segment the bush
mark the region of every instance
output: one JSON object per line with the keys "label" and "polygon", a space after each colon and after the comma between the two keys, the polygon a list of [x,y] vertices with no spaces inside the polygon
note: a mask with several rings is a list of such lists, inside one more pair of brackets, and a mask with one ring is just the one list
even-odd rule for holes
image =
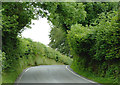
{"label": "bush", "polygon": [[[56,51],[53,49],[49,47],[47,47],[43,44],[39,42],[34,42],[30,39],[24,38],[18,38],[17,37],[18,41],[16,44],[16,49],[12,50],[12,49],[9,51],[5,51],[8,53],[3,52],[1,56],[1,51],[0,54],[0,63],[2,60],[3,75],[2,73],[3,77],[3,83],[13,83],[15,80],[23,70],[24,69],[31,66],[44,65],[46,65],[61,64],[59,65],[64,64],[71,64],[73,60],[68,57],[61,54],[60,52]],[[9,77],[13,76],[14,73],[14,77],[10,79]],[[8,55],[9,54],[11,55]]]}
{"label": "bush", "polygon": [[57,62],[60,62],[68,65],[69,63],[69,66],[72,62],[72,59],[71,58],[61,54],[61,53],[49,47],[45,47],[45,56],[46,56],[51,59],[53,59]]}
{"label": "bush", "polygon": [[102,13],[99,17],[93,24],[95,25],[93,26],[87,26],[85,27],[80,24],[77,24],[72,26],[70,31],[68,31],[67,39],[68,39],[72,55],[74,56],[73,64],[72,65],[80,66],[78,68],[82,69],[98,74],[98,75],[103,77],[108,76],[106,77],[111,77],[111,75],[113,75],[112,78],[117,79],[120,71],[118,69],[120,65],[119,63],[120,57],[120,34],[119,23],[117,23],[117,12],[110,12],[106,14]]}
{"label": "bush", "polygon": [[[6,60],[3,60],[4,65],[3,67],[3,71],[6,71],[10,69],[14,69],[14,68],[18,62],[19,60],[23,59],[24,63],[27,65],[31,64],[32,61],[34,63],[36,59],[36,56],[38,56],[42,58],[43,57],[53,59],[58,62],[69,64],[69,62],[73,62],[72,61],[73,60],[68,57],[63,55],[57,51],[56,51],[53,49],[49,47],[47,47],[41,43],[39,42],[34,42],[30,39],[24,38],[18,38],[18,41],[16,45],[17,45],[15,50],[7,52],[5,57],[4,54],[6,53],[3,53],[3,57],[2,58]],[[30,61],[29,63],[30,59],[32,59],[31,63]],[[10,54],[12,55],[7,55]],[[69,59],[70,61],[68,61]]]}
{"label": "bush", "polygon": [[91,36],[94,32],[94,30],[90,29],[87,27],[85,27],[80,24],[77,24],[71,27],[71,31],[68,32],[68,38],[69,44],[71,48],[71,51],[76,54],[78,55],[85,56],[88,54],[90,49],[94,42]]}
{"label": "bush", "polygon": [[[71,31],[68,32],[68,38],[69,44],[73,53],[74,55],[74,53],[78,55],[85,56],[93,58],[97,60],[108,60],[118,58],[120,58],[119,54],[120,52],[120,34],[119,36],[120,31],[118,27],[118,23],[116,21],[117,17],[116,16],[110,17],[112,15],[108,14],[108,17],[110,18],[103,18],[104,15],[102,13],[102,16],[98,18],[102,18],[99,20],[99,24],[95,26],[89,26],[89,27],[87,26],[85,27],[79,24],[74,25],[71,27]],[[116,13],[117,12],[113,13],[115,15]]]}

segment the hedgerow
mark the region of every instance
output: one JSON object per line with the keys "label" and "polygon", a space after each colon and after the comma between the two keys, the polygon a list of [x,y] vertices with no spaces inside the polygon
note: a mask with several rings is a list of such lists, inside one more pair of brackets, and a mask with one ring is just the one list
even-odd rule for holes
{"label": "hedgerow", "polygon": [[107,76],[108,77],[112,76],[113,79],[117,79],[120,71],[119,72],[120,63],[119,65],[120,55],[120,33],[119,24],[117,21],[117,12],[108,12],[106,16],[105,15],[104,13],[100,14],[98,19],[93,23],[95,25],[93,26],[87,26],[85,27],[80,24],[77,24],[72,26],[70,31],[68,31],[68,36],[69,46],[70,44],[72,54],[74,57],[73,65],[77,65],[78,68],[90,71],[91,72],[98,74],[99,76],[103,76],[103,77]]}
{"label": "hedgerow", "polygon": [[[34,62],[36,58],[36,56],[50,58],[50,59],[54,59],[56,61],[67,64],[71,64],[69,63],[73,61],[68,57],[64,55],[63,56],[60,52],[56,51],[53,49],[49,47],[47,47],[43,44],[39,42],[33,42],[32,40],[24,38],[25,39],[19,38],[18,37],[19,42],[18,46],[16,47],[18,47],[15,51],[14,53],[10,53],[15,55],[11,57],[14,57],[15,59],[14,61],[11,59],[10,61],[6,60],[3,60],[4,64],[3,62],[3,70],[6,69],[14,67],[15,64],[16,63],[18,63],[18,60],[25,58],[26,62],[29,63],[29,58],[31,57],[33,60]],[[11,63],[9,62],[14,62],[14,64],[9,64],[7,63]],[[7,58],[7,54],[6,53],[5,58]],[[67,59],[68,61],[68,62],[66,61]]]}
{"label": "hedgerow", "polygon": [[[4,51],[2,54],[2,59],[0,61],[2,60],[2,64],[3,76],[3,83],[6,83],[4,82],[11,83],[6,81],[6,79],[5,74],[9,75],[11,73],[15,73],[17,79],[18,76],[22,71],[24,69],[31,66],[44,65],[48,64],[46,63],[47,61],[49,65],[53,64],[51,61],[50,63],[48,59],[52,59],[57,62],[60,63],[62,63],[68,65],[69,63],[69,65],[73,62],[71,61],[73,60],[68,57],[64,55],[63,55],[59,52],[49,47],[47,47],[43,44],[39,42],[33,42],[31,39],[27,38],[18,38],[17,49],[16,47],[15,51],[10,51],[6,53]],[[12,57],[11,59],[9,58],[8,60],[8,56]],[[10,55],[7,54],[12,54]]]}

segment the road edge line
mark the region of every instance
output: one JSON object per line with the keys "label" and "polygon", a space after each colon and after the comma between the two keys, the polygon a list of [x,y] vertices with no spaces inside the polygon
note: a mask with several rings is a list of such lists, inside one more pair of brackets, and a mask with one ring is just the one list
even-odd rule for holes
{"label": "road edge line", "polygon": [[66,65],[66,69],[70,72],[78,77],[83,79],[92,83],[97,83],[95,84],[102,85],[98,83],[87,79],[77,74],[68,68],[69,65]]}
{"label": "road edge line", "polygon": [[30,69],[31,69],[31,67],[29,68],[25,69],[19,77],[18,79],[15,83],[15,85],[19,85],[19,83],[25,72],[26,72]]}

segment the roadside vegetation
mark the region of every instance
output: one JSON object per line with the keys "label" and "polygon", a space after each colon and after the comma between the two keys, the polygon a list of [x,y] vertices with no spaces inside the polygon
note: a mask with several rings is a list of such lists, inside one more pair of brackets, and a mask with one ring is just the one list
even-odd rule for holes
{"label": "roadside vegetation", "polygon": [[60,52],[56,51],[53,49],[49,47],[47,47],[41,43],[39,42],[34,42],[30,39],[24,38],[18,38],[19,42],[17,45],[17,50],[16,48],[14,53],[13,51],[13,55],[16,55],[15,60],[9,61],[11,60],[7,61],[7,58],[6,60],[5,56],[8,56],[6,55],[5,54],[3,58],[5,59],[1,62],[3,62],[2,71],[3,69],[3,78],[2,76],[3,83],[14,83],[17,78],[23,70],[24,69],[25,69],[32,66],[45,65],[65,65],[65,64],[67,65],[72,63],[72,59],[70,59],[70,58],[66,56],[61,54]]}
{"label": "roadside vegetation", "polygon": [[[4,3],[3,1],[2,6],[3,10],[2,11],[2,53],[2,58],[3,64],[1,65],[3,69],[3,83],[7,83],[11,82],[13,83],[17,77],[22,71],[24,69],[30,66],[35,66],[45,64],[45,65],[50,64],[69,64],[74,71],[84,76],[97,82],[107,84],[111,84],[115,83],[116,84],[120,83],[120,27],[120,8],[118,2],[68,2],[64,3],[52,2],[42,2],[44,3],[36,2],[38,3],[32,2],[24,2],[14,3],[10,2]],[[25,30],[26,28],[30,28],[31,20],[34,19],[38,19],[38,16],[46,17],[51,24],[52,22],[50,36],[49,34],[50,39],[49,48],[39,42],[33,42],[32,40],[20,37],[21,32]],[[9,80],[12,74],[15,73],[13,79]],[[73,57],[73,63],[71,58],[67,57],[68,56]]]}
{"label": "roadside vegetation", "polygon": [[[48,18],[53,24],[52,30],[50,36],[51,41],[49,45],[53,48],[57,48],[60,52],[64,54],[69,55],[69,52],[73,57],[73,62],[71,66],[71,67],[74,71],[93,80],[100,83],[109,84],[114,84],[112,83],[118,84],[120,81],[120,32],[119,9],[118,11],[119,6],[117,2],[92,2],[86,3],[88,2],[85,3],[45,3],[44,6],[49,6],[53,7],[51,9],[47,9],[47,7],[45,7],[51,14]],[[61,35],[59,39],[56,36]],[[53,9],[55,10],[50,10]],[[82,74],[87,74],[85,75]]]}
{"label": "roadside vegetation", "polygon": [[[120,56],[120,38],[119,34],[120,30],[118,24],[119,26],[118,22],[116,22],[118,18],[116,17],[117,13],[115,12],[111,12],[113,13],[108,13],[107,18],[103,16],[105,15],[103,13],[99,18],[99,24],[96,24],[96,26],[93,26],[85,27],[79,24],[77,24],[71,27],[71,31],[69,31],[68,36],[69,42],[71,49],[71,51],[74,56],[72,67],[75,70],[79,70],[78,72],[82,70],[87,71],[91,73],[93,73],[100,77],[107,78],[110,80],[115,81],[113,82],[117,83],[119,78],[120,78],[120,64],[119,60]],[[108,80],[108,83],[112,83],[111,81],[109,82]],[[103,82],[104,84],[103,80],[101,83]],[[105,83],[107,83],[106,80]],[[111,16],[113,17],[110,17]],[[95,78],[96,80],[96,77]]]}

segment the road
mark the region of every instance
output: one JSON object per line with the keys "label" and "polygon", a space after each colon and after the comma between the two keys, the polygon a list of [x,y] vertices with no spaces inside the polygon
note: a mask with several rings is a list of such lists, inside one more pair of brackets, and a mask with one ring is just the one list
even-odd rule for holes
{"label": "road", "polygon": [[41,85],[46,85],[45,83],[50,84],[51,83],[55,83],[50,85],[54,85],[55,84],[59,85],[57,84],[59,83],[61,85],[67,85],[67,83],[69,83],[68,85],[76,85],[74,84],[81,85],[97,85],[99,84],[94,84],[96,83],[92,81],[84,78],[72,71],[69,67],[70,66],[64,65],[43,65],[39,66],[31,67],[25,70],[20,76],[17,80],[16,83],[17,85],[21,85],[22,82],[22,85],[25,84],[29,83],[28,85],[31,83],[33,84],[34,82],[34,84],[37,83],[39,85],[40,85],[40,84],[40,83],[44,83],[44,84],[41,84]]}

